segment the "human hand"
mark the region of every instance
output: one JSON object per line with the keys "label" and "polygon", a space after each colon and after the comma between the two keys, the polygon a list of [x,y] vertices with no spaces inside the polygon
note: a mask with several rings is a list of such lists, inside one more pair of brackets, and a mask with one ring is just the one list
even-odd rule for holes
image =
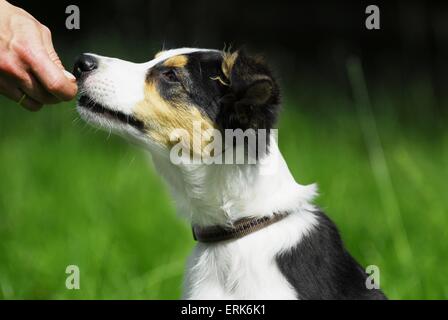
{"label": "human hand", "polygon": [[32,111],[37,111],[45,104],[52,104],[73,99],[78,91],[75,77],[65,69],[53,47],[50,30],[25,11],[8,3],[4,0],[0,0],[0,93],[17,102],[21,102],[22,106]]}

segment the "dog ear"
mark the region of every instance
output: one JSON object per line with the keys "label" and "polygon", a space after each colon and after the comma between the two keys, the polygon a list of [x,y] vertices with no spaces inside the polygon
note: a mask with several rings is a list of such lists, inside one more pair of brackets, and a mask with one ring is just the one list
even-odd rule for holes
{"label": "dog ear", "polygon": [[218,124],[224,129],[235,129],[239,128],[243,130],[250,129],[270,129],[275,125],[279,109],[280,99],[279,88],[268,67],[265,63],[262,58],[248,56],[244,50],[240,50],[233,53],[224,53],[222,68],[222,72],[227,79],[228,90],[221,100],[221,106],[218,118]]}

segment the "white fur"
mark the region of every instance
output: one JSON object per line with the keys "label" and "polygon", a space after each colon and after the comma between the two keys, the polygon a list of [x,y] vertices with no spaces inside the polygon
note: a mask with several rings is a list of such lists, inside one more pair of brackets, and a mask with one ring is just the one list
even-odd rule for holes
{"label": "white fur", "polygon": [[188,263],[186,276],[184,297],[188,299],[297,299],[297,294],[279,270],[275,260],[277,255],[290,249],[298,243],[306,233],[312,230],[317,221],[313,212],[314,208],[310,203],[316,192],[315,186],[301,186],[295,182],[275,142],[272,138],[269,159],[279,158],[274,161],[277,169],[262,175],[261,165],[173,165],[165,158],[155,154],[153,159],[157,169],[166,178],[178,205],[179,211],[191,221],[203,226],[212,225],[229,225],[241,218],[269,216],[276,212],[289,211],[291,215],[276,223],[240,239],[213,244],[198,243]]}
{"label": "white fur", "polygon": [[302,209],[298,209],[284,219],[270,226],[235,241],[227,241],[215,244],[198,244],[189,260],[186,275],[184,297],[188,299],[298,299],[297,294],[279,270],[276,261],[276,256],[296,245],[306,233],[310,231],[316,222],[315,216],[309,211]]}
{"label": "white fur", "polygon": [[[189,261],[185,284],[185,297],[196,299],[296,299],[297,295],[277,266],[275,259],[277,255],[290,249],[298,243],[306,233],[313,229],[316,222],[311,202],[316,192],[315,186],[301,186],[295,182],[279,150],[276,139],[270,137],[270,152],[267,158],[255,165],[180,164],[175,166],[169,159],[169,152],[156,147],[149,138],[127,124],[122,124],[117,121],[105,119],[82,108],[78,108],[85,119],[120,132],[125,132],[142,142],[151,153],[156,168],[166,180],[173,194],[181,214],[191,222],[202,226],[217,225],[227,226],[242,218],[269,216],[274,213],[287,211],[291,213],[288,217],[274,224],[240,239],[211,244],[198,243]],[[132,114],[132,108],[143,99],[143,87],[145,75],[149,68],[171,56],[202,50],[184,48],[164,52],[157,58],[145,64],[135,64],[116,59],[100,57],[100,68],[86,79],[81,89],[96,101],[112,109],[128,114]]]}
{"label": "white fur", "polygon": [[145,63],[134,63],[115,58],[106,57],[93,54],[88,54],[97,58],[98,62],[98,68],[89,75],[85,80],[80,90],[80,94],[86,94],[96,102],[103,105],[107,106],[109,109],[119,111],[125,114],[131,115],[134,107],[144,99],[144,87],[146,75],[151,68],[161,62],[173,56],[201,51],[213,51],[208,49],[186,48],[163,51],[157,58]]}
{"label": "white fur", "polygon": [[[304,186],[300,185],[295,182],[278,148],[276,141],[271,136],[269,157],[256,165],[231,165],[213,164],[209,165],[201,164],[175,165],[170,162],[169,158],[158,153],[153,153],[153,161],[160,174],[166,179],[179,208],[180,213],[185,216],[193,223],[205,226],[210,225],[227,225],[245,217],[260,217],[270,215],[276,212],[291,210],[306,207],[316,194],[316,185]],[[267,170],[262,169],[268,166],[276,166]]]}

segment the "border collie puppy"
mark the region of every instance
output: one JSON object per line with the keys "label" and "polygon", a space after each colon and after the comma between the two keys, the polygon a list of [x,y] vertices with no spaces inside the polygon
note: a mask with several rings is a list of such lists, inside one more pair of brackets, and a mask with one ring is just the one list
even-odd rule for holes
{"label": "border collie puppy", "polygon": [[[82,54],[76,61],[74,70],[80,89],[77,109],[82,118],[92,124],[131,138],[149,150],[156,168],[167,181],[181,213],[192,223],[194,237],[198,242],[189,260],[185,278],[184,297],[188,299],[386,299],[381,290],[366,288],[367,274],[345,249],[336,227],[331,220],[311,203],[317,191],[314,185],[304,186],[296,183],[280,152],[273,132],[280,104],[279,88],[268,67],[262,59],[250,56],[241,50],[232,53],[215,50],[182,48],[159,52],[152,61],[140,64],[91,54]],[[245,150],[245,161],[233,164],[172,161],[172,150],[180,144],[189,148],[188,155],[204,153],[208,146],[205,132],[210,130],[223,133],[229,129],[252,130],[257,141],[257,148],[265,150],[262,154],[250,155]],[[248,138],[241,143],[223,141],[220,147],[207,154],[211,156],[222,155],[248,145]],[[180,131],[194,137],[186,142],[172,133]],[[266,148],[260,147],[261,135],[258,130],[265,130]],[[256,158],[255,164],[246,160],[251,157]]]}

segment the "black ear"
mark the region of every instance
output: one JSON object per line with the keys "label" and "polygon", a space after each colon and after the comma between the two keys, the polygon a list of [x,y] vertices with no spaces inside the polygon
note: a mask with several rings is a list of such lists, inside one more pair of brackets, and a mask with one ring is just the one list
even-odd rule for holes
{"label": "black ear", "polygon": [[241,50],[230,54],[224,54],[223,64],[222,68],[228,84],[228,90],[221,100],[220,109],[217,121],[222,129],[235,129],[239,128],[243,130],[250,129],[272,129],[276,122],[280,103],[280,95],[278,86],[265,62],[260,58],[248,56],[245,51]]}

